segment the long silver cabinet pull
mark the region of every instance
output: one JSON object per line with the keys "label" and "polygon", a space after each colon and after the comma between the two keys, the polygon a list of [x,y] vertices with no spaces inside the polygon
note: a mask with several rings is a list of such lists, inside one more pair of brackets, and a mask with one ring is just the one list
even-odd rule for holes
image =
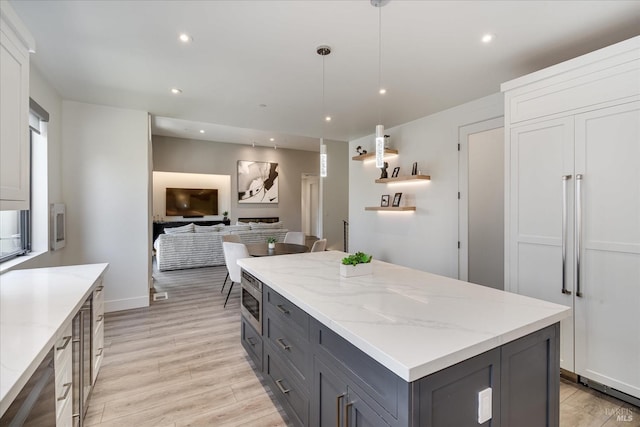
{"label": "long silver cabinet pull", "polygon": [[349,403],[345,406],[345,427],[349,427],[350,425],[350,413],[351,409],[353,406],[353,402]]}
{"label": "long silver cabinet pull", "polygon": [[281,313],[285,314],[289,314],[289,310],[286,309],[283,305],[279,304],[276,306]]}
{"label": "long silver cabinet pull", "polygon": [[344,393],[342,394],[337,396],[336,401],[336,427],[340,427],[340,415],[341,401],[345,396],[346,394]]}
{"label": "long silver cabinet pull", "polygon": [[567,234],[567,218],[568,214],[567,201],[567,181],[571,179],[572,175],[563,175],[562,178],[563,187],[562,190],[562,287],[561,292],[564,294],[571,295],[571,291],[567,290],[566,285],[566,266]]}
{"label": "long silver cabinet pull", "polygon": [[71,389],[72,383],[66,383],[62,386],[65,387],[65,390],[62,396],[57,398],[57,401],[62,401],[66,399]]}
{"label": "long silver cabinet pull", "polygon": [[56,348],[56,350],[60,351],[66,349],[66,348],[71,340],[73,338],[70,336],[66,336],[62,339],[64,339],[64,343],[59,347]]}
{"label": "long silver cabinet pull", "polygon": [[278,387],[283,394],[286,394],[290,392],[290,389],[285,389],[282,385],[282,379],[280,379],[275,381]]}
{"label": "long silver cabinet pull", "polygon": [[578,173],[576,176],[576,219],[575,223],[576,245],[575,254],[576,272],[575,270],[576,278],[576,296],[581,297],[583,296],[581,290],[581,257],[582,235],[582,213],[581,186],[583,175]]}

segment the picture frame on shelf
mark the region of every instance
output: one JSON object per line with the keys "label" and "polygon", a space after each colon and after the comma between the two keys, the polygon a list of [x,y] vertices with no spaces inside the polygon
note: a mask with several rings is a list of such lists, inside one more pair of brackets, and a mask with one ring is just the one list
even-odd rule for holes
{"label": "picture frame on shelf", "polygon": [[392,204],[392,207],[399,207],[402,195],[402,194],[400,191],[399,193],[395,193]]}
{"label": "picture frame on shelf", "polygon": [[393,178],[398,177],[399,171],[400,171],[400,167],[396,167],[393,169],[392,176]]}
{"label": "picture frame on shelf", "polygon": [[381,207],[389,207],[390,197],[390,195],[386,194],[387,195],[382,195],[381,200]]}

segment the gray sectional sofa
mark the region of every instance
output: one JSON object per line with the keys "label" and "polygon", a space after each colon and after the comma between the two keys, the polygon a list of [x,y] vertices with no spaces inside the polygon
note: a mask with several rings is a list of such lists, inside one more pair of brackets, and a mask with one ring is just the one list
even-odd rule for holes
{"label": "gray sectional sofa", "polygon": [[181,227],[167,228],[164,233],[159,235],[154,243],[157,268],[162,271],[224,265],[225,261],[222,246],[222,236],[226,234],[238,234],[244,244],[266,242],[267,237],[275,237],[278,242],[282,242],[288,230],[283,228],[281,223],[252,223],[226,226],[222,224],[209,226],[199,226],[193,223]]}

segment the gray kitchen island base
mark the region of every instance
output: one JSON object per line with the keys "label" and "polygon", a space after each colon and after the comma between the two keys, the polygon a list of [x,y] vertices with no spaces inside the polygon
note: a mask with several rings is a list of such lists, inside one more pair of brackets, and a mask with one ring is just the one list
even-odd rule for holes
{"label": "gray kitchen island base", "polygon": [[[294,425],[319,427],[386,426],[440,427],[445,426],[503,426],[534,427],[559,425],[559,322],[411,382],[407,382],[319,322],[269,287],[263,286],[263,335],[259,333],[242,318],[242,344],[268,382]],[[491,388],[490,419],[479,424],[479,392]]]}

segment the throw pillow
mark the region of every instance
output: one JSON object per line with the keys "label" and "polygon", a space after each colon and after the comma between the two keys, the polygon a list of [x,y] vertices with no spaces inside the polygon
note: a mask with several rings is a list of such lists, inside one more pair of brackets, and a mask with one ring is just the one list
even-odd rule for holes
{"label": "throw pillow", "polygon": [[283,228],[283,223],[279,221],[278,222],[270,223],[262,223],[250,222],[249,224],[252,230],[267,229],[279,229]]}
{"label": "throw pillow", "polygon": [[190,224],[182,226],[176,227],[169,227],[164,229],[164,233],[167,234],[187,233],[191,233],[194,232],[194,225],[195,224],[191,223]]}

